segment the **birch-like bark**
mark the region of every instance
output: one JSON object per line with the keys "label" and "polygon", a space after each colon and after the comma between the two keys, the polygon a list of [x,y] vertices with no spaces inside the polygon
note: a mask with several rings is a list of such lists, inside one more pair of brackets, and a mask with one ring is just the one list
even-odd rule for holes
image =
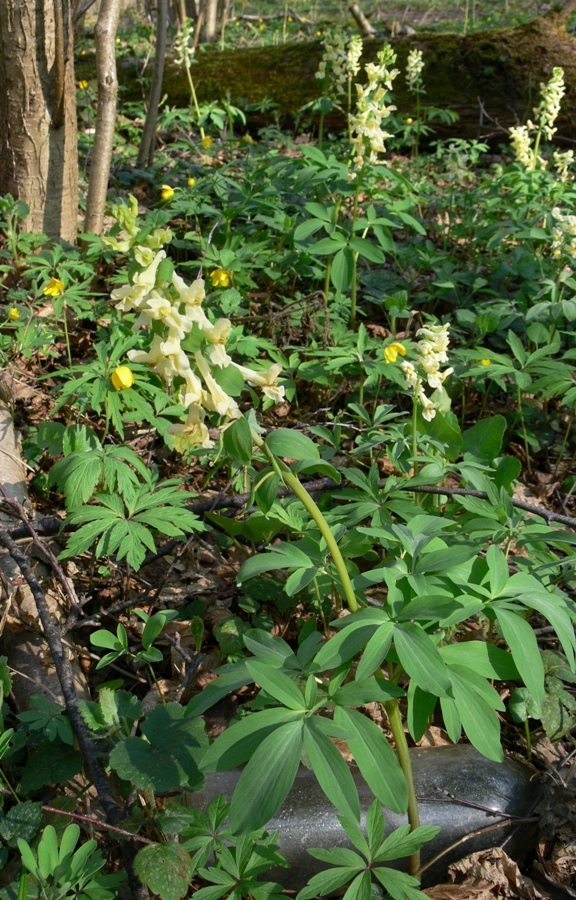
{"label": "birch-like bark", "polygon": [[167,0],[157,0],[157,11],[155,57],[147,113],[137,160],[137,166],[152,165],[155,151],[156,128],[158,115],[158,110],[161,96],[167,37],[168,5]]}
{"label": "birch-like bark", "polygon": [[115,50],[115,41],[120,9],[120,0],[102,0],[95,31],[96,66],[98,85],[98,101],[96,121],[96,129],[91,166],[84,229],[87,232],[102,234],[113,147],[113,142],[116,118],[118,86]]}

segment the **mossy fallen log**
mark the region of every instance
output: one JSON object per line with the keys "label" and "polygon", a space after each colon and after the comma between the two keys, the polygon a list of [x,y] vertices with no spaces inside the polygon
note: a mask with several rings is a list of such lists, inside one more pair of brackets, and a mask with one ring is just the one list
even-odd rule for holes
{"label": "mossy fallen log", "polygon": [[[408,51],[415,47],[424,51],[425,104],[452,110],[460,115],[458,123],[453,127],[438,126],[436,133],[444,137],[482,138],[503,133],[504,129],[525,121],[538,101],[540,83],[547,80],[555,66],[564,68],[567,89],[558,123],[558,141],[576,141],[576,39],[566,31],[563,17],[558,13],[550,13],[512,28],[474,32],[465,36],[454,33],[424,33],[396,38],[393,43],[398,55],[398,67],[404,72]],[[234,104],[241,100],[257,105],[267,98],[274,102],[283,120],[294,116],[301,107],[319,95],[319,84],[314,76],[323,50],[319,41],[221,52],[211,47],[198,53],[193,73],[200,102],[228,99]],[[186,74],[168,59],[163,88],[170,106],[184,106],[190,102]],[[135,65],[124,64],[121,75],[128,100],[142,96]],[[394,83],[394,91],[399,112],[408,115],[413,109],[413,100],[407,91],[401,74]],[[384,40],[365,40],[364,62],[373,60]],[[78,68],[79,77],[84,77],[82,63]]]}

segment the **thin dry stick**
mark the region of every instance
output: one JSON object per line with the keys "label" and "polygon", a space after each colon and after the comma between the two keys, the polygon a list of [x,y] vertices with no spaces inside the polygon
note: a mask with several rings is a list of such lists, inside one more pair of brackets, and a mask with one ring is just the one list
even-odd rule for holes
{"label": "thin dry stick", "polygon": [[[113,795],[95,746],[89,737],[78,707],[78,700],[70,661],[59,627],[54,623],[43,591],[25,555],[6,531],[0,528],[0,543],[8,552],[19,568],[31,591],[46,640],[50,650],[61,688],[67,714],[85,760],[104,812],[114,825],[118,825],[124,817],[123,809],[117,802]],[[121,850],[133,897],[137,900],[146,900],[150,894],[134,873],[133,864],[135,853],[133,846],[122,842]]]}

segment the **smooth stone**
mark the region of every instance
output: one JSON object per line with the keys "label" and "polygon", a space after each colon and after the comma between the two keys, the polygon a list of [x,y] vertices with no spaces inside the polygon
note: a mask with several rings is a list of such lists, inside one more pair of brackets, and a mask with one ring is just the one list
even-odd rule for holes
{"label": "smooth stone", "polygon": [[[460,842],[422,874],[423,887],[443,880],[449,864],[471,853],[498,846],[516,861],[521,861],[534,845],[538,822],[517,821],[534,817],[536,808],[543,798],[544,791],[532,769],[520,762],[506,758],[501,764],[487,759],[467,744],[428,749],[415,748],[410,751],[422,825],[439,825],[442,829],[435,839],[425,844],[421,852],[423,866],[455,843]],[[291,865],[291,869],[277,868],[266,874],[266,880],[276,880],[287,889],[298,890],[306,884],[308,879],[327,866],[306,853],[308,848],[352,847],[337,818],[338,813],[321,790],[313,772],[301,766],[291,790],[281,810],[266,826],[268,832],[279,830],[279,849]],[[206,786],[202,792],[187,795],[187,805],[203,809],[217,794],[224,794],[229,800],[242,771],[233,771],[208,774]],[[358,770],[352,767],[359,794],[362,811],[362,827],[373,796]],[[386,834],[407,821],[406,817],[383,808],[386,819]],[[406,869],[406,859],[387,864]]]}

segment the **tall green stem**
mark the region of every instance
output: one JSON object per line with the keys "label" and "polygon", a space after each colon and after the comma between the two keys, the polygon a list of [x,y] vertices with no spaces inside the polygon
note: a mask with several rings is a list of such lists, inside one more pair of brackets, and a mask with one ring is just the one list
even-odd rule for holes
{"label": "tall green stem", "polygon": [[344,597],[351,612],[357,611],[359,607],[345,561],[329,525],[320,509],[306,489],[292,472],[289,467],[275,456],[261,439],[254,436],[255,441],[264,451],[270,461],[280,474],[285,484],[301,502],[319,529],[325,541],[339,577]]}
{"label": "tall green stem", "polygon": [[[418,803],[415,791],[411,759],[402,719],[397,699],[383,703],[385,708],[395,742],[398,759],[406,781],[408,797],[408,806],[407,811],[409,823],[412,831],[419,827],[420,821]],[[409,857],[409,873],[416,876],[420,868],[420,852],[417,851]]]}

